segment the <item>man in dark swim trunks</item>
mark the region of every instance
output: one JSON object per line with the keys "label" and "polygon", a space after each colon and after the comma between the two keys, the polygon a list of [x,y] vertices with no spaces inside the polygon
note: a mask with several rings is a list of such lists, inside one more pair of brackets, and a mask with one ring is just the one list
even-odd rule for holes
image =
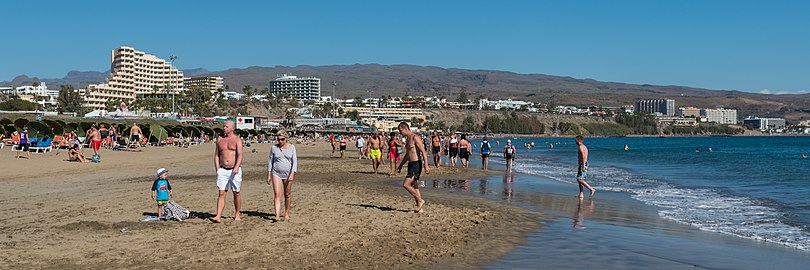
{"label": "man in dark swim trunks", "polygon": [[410,130],[410,128],[407,123],[401,122],[398,127],[399,131],[406,139],[405,152],[405,156],[400,163],[397,169],[398,173],[407,161],[408,167],[407,174],[403,186],[415,199],[417,207],[415,211],[417,213],[421,213],[425,202],[422,198],[418,183],[422,169],[424,166],[425,173],[429,175],[430,171],[427,160],[427,156],[422,139]]}
{"label": "man in dark swim trunks", "polygon": [[439,138],[439,133],[438,131],[434,131],[432,136],[431,137],[431,147],[433,156],[434,166],[439,168],[441,159],[442,144],[440,136]]}

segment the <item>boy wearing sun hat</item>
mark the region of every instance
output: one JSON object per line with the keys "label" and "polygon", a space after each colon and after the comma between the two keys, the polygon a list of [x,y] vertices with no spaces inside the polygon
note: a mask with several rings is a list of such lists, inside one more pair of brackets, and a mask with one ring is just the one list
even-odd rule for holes
{"label": "boy wearing sun hat", "polygon": [[163,205],[166,204],[173,195],[171,186],[167,178],[168,174],[168,170],[164,168],[157,169],[157,179],[153,182],[152,189],[152,199],[156,200],[157,204],[158,213],[158,217],[163,216]]}

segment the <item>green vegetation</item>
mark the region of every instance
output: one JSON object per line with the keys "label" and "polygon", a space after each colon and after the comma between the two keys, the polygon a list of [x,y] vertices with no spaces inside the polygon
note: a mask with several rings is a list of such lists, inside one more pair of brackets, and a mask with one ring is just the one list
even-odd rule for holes
{"label": "green vegetation", "polygon": [[625,126],[631,129],[631,134],[646,135],[651,135],[658,134],[657,128],[657,124],[655,120],[652,116],[648,115],[627,114],[623,113],[615,116],[614,119],[617,123]]}
{"label": "green vegetation", "polygon": [[587,132],[587,134],[598,136],[624,136],[632,134],[633,130],[627,126],[611,122],[606,122],[604,123],[586,123],[581,125]]}
{"label": "green vegetation", "polygon": [[478,133],[492,133],[515,134],[543,134],[545,131],[545,125],[539,121],[537,117],[519,116],[513,112],[510,114],[505,114],[503,118],[496,115],[486,117],[481,124],[477,124],[471,116],[467,116],[462,122],[461,126],[453,126],[447,127],[441,120],[435,124],[429,122],[426,123],[426,127],[434,129],[453,130],[458,130],[463,132]]}
{"label": "green vegetation", "polygon": [[88,111],[83,106],[83,99],[81,95],[71,86],[62,85],[60,88],[59,94],[57,97],[57,110],[59,113],[72,112],[76,113],[78,115],[82,115]]}
{"label": "green vegetation", "polygon": [[35,103],[19,99],[11,99],[0,103],[0,110],[11,111],[32,111],[36,110],[40,106],[36,103]]}
{"label": "green vegetation", "polygon": [[727,135],[742,134],[745,130],[731,127],[727,125],[700,124],[695,127],[668,127],[664,128],[664,134],[687,135],[694,135],[717,134],[723,134]]}

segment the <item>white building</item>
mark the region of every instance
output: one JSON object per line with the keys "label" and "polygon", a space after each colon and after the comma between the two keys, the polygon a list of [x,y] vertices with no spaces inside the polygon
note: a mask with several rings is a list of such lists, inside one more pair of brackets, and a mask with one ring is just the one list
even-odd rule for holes
{"label": "white building", "polygon": [[305,77],[299,78],[295,76],[284,74],[285,75],[269,82],[269,88],[272,95],[275,96],[282,94],[290,98],[293,98],[301,100],[316,100],[320,99],[320,87],[321,83],[319,78],[311,77]]}
{"label": "white building", "polygon": [[669,99],[657,99],[655,100],[638,100],[635,105],[636,112],[652,114],[660,113],[661,115],[668,116],[674,116],[676,112],[675,104],[675,100]]}
{"label": "white building", "polygon": [[40,85],[36,86],[20,86],[15,89],[15,94],[21,97],[21,99],[37,103],[41,105],[51,105],[55,106],[57,103],[57,98],[59,94],[59,90],[54,90],[48,89],[45,83],[41,83]]}
{"label": "white building", "polygon": [[132,102],[143,95],[168,94],[176,94],[184,90],[184,77],[182,72],[172,66],[171,63],[152,55],[147,54],[130,47],[123,46],[111,51],[111,71],[106,83],[100,84],[92,84],[87,87],[84,106],[96,109],[104,109],[107,101],[112,100],[127,102]]}
{"label": "white building", "polygon": [[765,118],[753,117],[749,117],[743,120],[744,125],[750,125],[752,128],[762,130],[760,131],[774,130],[778,132],[784,129],[786,125],[785,118]]}
{"label": "white building", "polygon": [[242,97],[246,95],[244,94],[233,91],[222,91],[221,94],[222,98],[226,100],[238,100],[242,98]]}
{"label": "white building", "polygon": [[481,99],[479,102],[479,110],[499,110],[503,109],[512,110],[519,110],[523,108],[529,109],[529,108],[533,107],[534,103],[525,101],[515,100],[510,99],[504,100],[491,101],[487,99]]}
{"label": "white building", "polygon": [[724,124],[737,124],[737,111],[733,109],[725,109],[721,108],[719,109],[704,109],[700,110],[700,114],[701,118],[705,118],[706,122]]}
{"label": "white building", "polygon": [[185,88],[189,89],[198,88],[204,90],[209,90],[213,96],[215,94],[221,89],[224,89],[224,78],[217,76],[209,76],[205,77],[185,78],[184,83]]}

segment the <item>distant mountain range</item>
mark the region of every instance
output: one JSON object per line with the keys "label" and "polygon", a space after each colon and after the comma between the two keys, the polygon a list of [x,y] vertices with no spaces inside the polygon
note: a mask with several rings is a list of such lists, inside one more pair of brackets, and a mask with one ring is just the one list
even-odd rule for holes
{"label": "distant mountain range", "polygon": [[[354,64],[350,65],[312,66],[302,65],[291,67],[286,66],[237,68],[220,71],[210,71],[203,68],[183,70],[186,76],[216,75],[221,76],[232,91],[240,91],[246,84],[259,89],[268,87],[268,81],[284,74],[321,78],[323,95],[332,95],[332,83],[336,82],[335,92],[338,97],[348,97],[421,95],[442,96],[454,99],[463,90],[469,97],[510,98],[560,105],[591,106],[619,106],[633,103],[639,99],[668,98],[675,99],[678,107],[690,106],[712,108],[721,107],[738,109],[740,117],[748,115],[785,117],[790,121],[810,119],[810,94],[794,95],[775,95],[752,93],[730,90],[712,90],[690,87],[628,84],[537,74],[520,74],[511,72],[487,70],[472,70],[427,66],[405,65]],[[108,72],[85,72],[71,71],[62,79],[45,79],[31,78],[21,74],[10,82],[0,82],[3,86],[9,84],[16,86],[41,81],[54,88],[61,84],[66,84],[83,87],[90,83],[105,82]]]}

